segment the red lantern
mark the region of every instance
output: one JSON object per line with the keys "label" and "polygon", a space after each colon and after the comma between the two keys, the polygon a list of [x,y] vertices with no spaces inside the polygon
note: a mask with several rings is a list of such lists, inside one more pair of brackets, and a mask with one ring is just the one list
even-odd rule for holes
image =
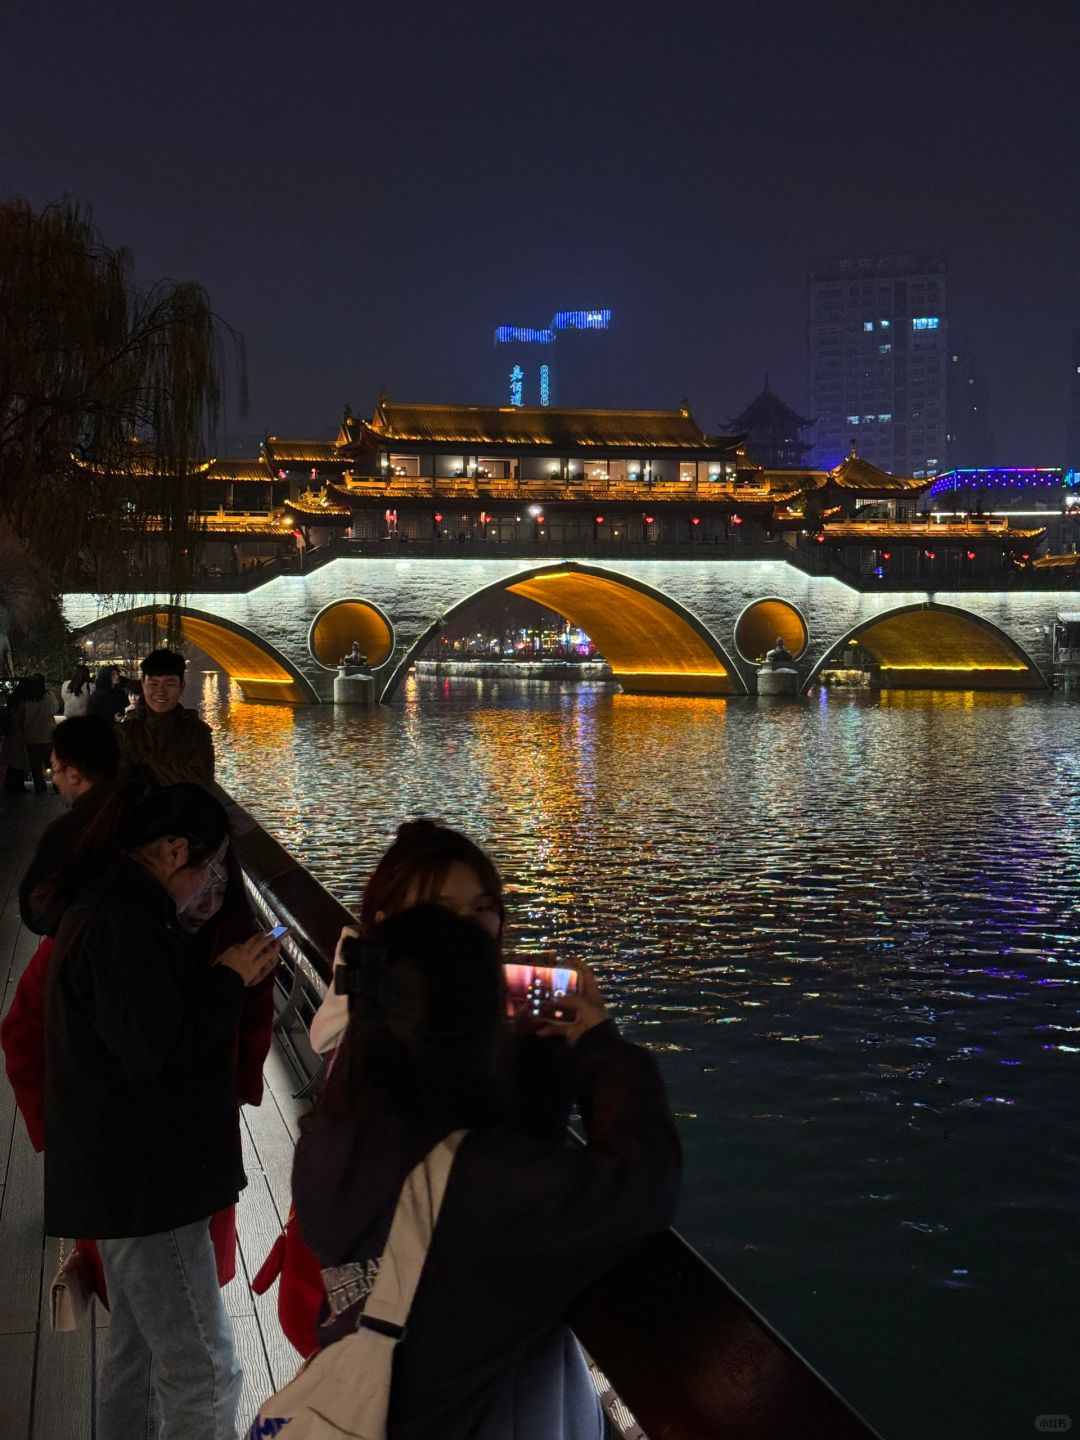
{"label": "red lantern", "polygon": [[437,511],[434,514],[434,520],[437,525],[442,522],[444,518],[443,512]]}
{"label": "red lantern", "polygon": [[825,537],[824,533],[819,533],[814,536],[816,543],[821,544],[825,542]]}
{"label": "red lantern", "polygon": [[927,559],[933,561],[936,557],[936,552],[929,550],[924,550],[924,554]]}
{"label": "red lantern", "polygon": [[970,561],[974,561],[976,558],[976,552],[969,550],[966,553],[966,558]]}
{"label": "red lantern", "polygon": [[880,557],[882,561],[887,562],[891,560],[891,551],[882,550],[880,553]]}
{"label": "red lantern", "polygon": [[594,523],[598,525],[602,524],[604,520],[604,515],[595,515],[594,518]]}
{"label": "red lantern", "polygon": [[542,514],[538,514],[535,519],[537,525],[543,525],[545,522],[545,516]]}
{"label": "red lantern", "polygon": [[743,521],[742,517],[737,514],[733,514],[731,518],[731,523],[737,526],[741,525]]}
{"label": "red lantern", "polygon": [[643,516],[645,525],[652,525],[654,522],[654,517],[650,515]]}
{"label": "red lantern", "polygon": [[1029,553],[1024,552],[1021,557],[1022,561],[1026,562],[1030,560],[1031,557]]}
{"label": "red lantern", "polygon": [[691,518],[691,524],[694,526],[698,526],[700,523],[700,518],[695,516]]}

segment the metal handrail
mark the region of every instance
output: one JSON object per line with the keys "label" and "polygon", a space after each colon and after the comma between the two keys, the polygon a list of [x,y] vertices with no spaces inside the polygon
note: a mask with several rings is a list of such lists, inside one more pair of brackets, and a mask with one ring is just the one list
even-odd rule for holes
{"label": "metal handrail", "polygon": [[[625,1438],[643,1433],[655,1440],[821,1440],[880,1440],[879,1436],[777,1332],[673,1229],[642,1244],[588,1288],[572,1309],[569,1322],[602,1374],[593,1373],[598,1389],[609,1380],[613,1390],[603,1398],[610,1424]],[[290,927],[279,986],[278,1033],[304,1081],[299,1094],[309,1096],[322,1082],[322,1062],[307,1042],[307,1026],[331,975],[331,957],[342,925],[355,922],[351,913],[240,805],[220,787],[214,787],[230,814],[236,851],[252,898],[265,918]]]}

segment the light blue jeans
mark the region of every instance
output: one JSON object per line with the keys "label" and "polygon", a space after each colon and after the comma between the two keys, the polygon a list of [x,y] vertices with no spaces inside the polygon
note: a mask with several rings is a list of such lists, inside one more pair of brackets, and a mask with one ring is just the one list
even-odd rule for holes
{"label": "light blue jeans", "polygon": [[233,1440],[243,1375],[235,1353],[231,1323],[223,1305],[207,1219],[170,1231],[145,1236],[98,1241],[112,1311],[105,1360],[99,1373],[97,1399],[97,1440]]}

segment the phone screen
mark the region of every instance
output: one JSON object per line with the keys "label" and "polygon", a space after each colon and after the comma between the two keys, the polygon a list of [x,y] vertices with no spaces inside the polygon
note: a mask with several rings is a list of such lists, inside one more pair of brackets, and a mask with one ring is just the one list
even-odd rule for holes
{"label": "phone screen", "polygon": [[274,939],[282,937],[288,932],[289,928],[287,925],[276,925],[265,932],[266,938]]}
{"label": "phone screen", "polygon": [[505,964],[504,968],[508,1013],[513,1016],[519,1014],[523,1008],[536,1019],[557,1023],[571,1023],[575,1017],[575,1006],[571,1002],[579,991],[580,979],[578,972],[569,967],[517,964]]}

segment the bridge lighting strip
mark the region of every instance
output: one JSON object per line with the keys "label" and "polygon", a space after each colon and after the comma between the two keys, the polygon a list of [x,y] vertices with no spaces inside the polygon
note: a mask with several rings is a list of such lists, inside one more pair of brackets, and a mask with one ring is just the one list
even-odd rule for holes
{"label": "bridge lighting strip", "polygon": [[983,665],[979,664],[963,664],[945,665],[933,663],[917,664],[890,664],[882,662],[878,667],[883,670],[906,671],[944,671],[952,672],[997,671],[1026,672],[1032,667],[1020,664]]}

